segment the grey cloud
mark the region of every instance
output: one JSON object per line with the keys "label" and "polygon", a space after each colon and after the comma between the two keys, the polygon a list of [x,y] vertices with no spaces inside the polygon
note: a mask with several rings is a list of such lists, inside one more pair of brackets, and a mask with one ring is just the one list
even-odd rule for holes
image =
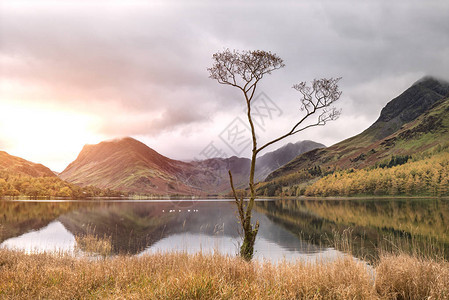
{"label": "grey cloud", "polygon": [[210,117],[204,114],[199,110],[192,110],[184,106],[167,109],[159,113],[153,114],[140,114],[111,116],[111,118],[105,121],[100,131],[112,136],[120,136],[143,135],[154,136],[166,133],[188,125],[192,123],[203,123],[209,121],[210,123]]}
{"label": "grey cloud", "polygon": [[[360,116],[361,120],[371,120],[383,105],[422,75],[429,74],[449,79],[449,4],[445,1],[380,1],[252,1],[248,2],[180,1],[141,5],[87,5],[76,3],[71,6],[55,5],[50,8],[32,7],[24,10],[0,8],[0,76],[40,85],[58,101],[93,109],[107,120],[101,130],[106,134],[118,134],[122,135],[167,133],[180,127],[211,122],[218,111],[226,111],[231,104],[238,107],[240,99],[238,92],[228,87],[224,87],[209,79],[206,69],[212,63],[211,54],[224,48],[272,50],[284,59],[286,67],[266,78],[259,88],[287,110],[299,99],[291,87],[296,82],[321,77],[341,77],[343,114]],[[334,143],[348,136],[344,130],[331,129]],[[320,142],[320,134],[329,145],[333,139],[319,132],[315,139]],[[286,114],[281,126],[291,124],[293,117]],[[101,107],[116,107],[111,113]]]}
{"label": "grey cloud", "polygon": [[177,15],[160,16],[149,11],[146,16],[135,12],[126,13],[114,12],[113,16],[104,16],[82,11],[79,15],[63,9],[61,11],[43,12],[35,15],[2,13],[1,42],[2,55],[15,57],[26,63],[17,66],[5,67],[2,71],[3,76],[39,81],[43,84],[49,85],[52,90],[76,90],[85,95],[88,101],[92,101],[92,95],[96,96],[96,101],[109,100],[102,94],[106,89],[108,97],[125,98],[134,102],[138,108],[153,107],[161,102],[153,87],[173,89],[185,86],[199,86],[207,80],[206,65],[198,71],[198,59],[196,55],[195,46],[201,47],[201,42],[192,34],[187,34],[189,26],[182,26],[176,23]]}
{"label": "grey cloud", "polygon": [[[449,27],[447,20],[449,16],[447,3],[440,1],[431,1],[424,3],[414,1],[410,2],[406,1],[389,2],[383,1],[369,1],[371,2],[356,3],[344,2],[346,6],[341,6],[339,1],[333,3],[327,2],[324,6],[332,26],[341,37],[341,42],[347,41],[353,49],[345,49],[346,53],[351,56],[355,68],[351,70],[350,59],[346,59],[346,69],[351,71],[351,80],[371,80],[376,77],[402,74],[408,72],[418,72],[443,74],[448,75],[441,64],[447,56],[447,51],[439,51],[443,49],[449,50],[449,40],[446,33]],[[345,65],[345,60],[341,61]]]}

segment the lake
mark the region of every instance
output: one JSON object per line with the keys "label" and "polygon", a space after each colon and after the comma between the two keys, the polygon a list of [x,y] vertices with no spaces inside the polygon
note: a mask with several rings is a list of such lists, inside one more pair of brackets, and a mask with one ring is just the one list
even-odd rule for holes
{"label": "lake", "polygon": [[[240,240],[235,204],[228,200],[160,200],[136,201],[128,200],[106,201],[0,201],[0,247],[23,250],[27,252],[62,251],[73,253],[76,246],[75,237],[91,233],[111,240],[113,254],[142,255],[148,253],[171,251],[200,252],[217,252],[233,255],[237,254]],[[255,248],[255,259],[275,261],[301,259],[310,261],[334,259],[349,249],[356,257],[369,260],[377,255],[377,248],[400,247],[408,250],[441,255],[449,258],[449,201],[433,199],[329,200],[278,200],[261,200],[256,202],[253,220],[259,220],[260,228]]]}

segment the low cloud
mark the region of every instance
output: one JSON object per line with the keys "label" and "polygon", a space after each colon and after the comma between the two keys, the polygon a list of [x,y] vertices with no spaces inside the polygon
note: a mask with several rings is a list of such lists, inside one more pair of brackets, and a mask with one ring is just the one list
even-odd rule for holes
{"label": "low cloud", "polygon": [[209,120],[208,116],[202,115],[200,111],[193,111],[182,107],[163,111],[159,113],[150,113],[127,115],[111,115],[111,117],[105,120],[98,131],[110,136],[125,136],[144,135],[153,136],[162,135],[175,130],[181,127],[185,127],[194,124],[206,122]]}

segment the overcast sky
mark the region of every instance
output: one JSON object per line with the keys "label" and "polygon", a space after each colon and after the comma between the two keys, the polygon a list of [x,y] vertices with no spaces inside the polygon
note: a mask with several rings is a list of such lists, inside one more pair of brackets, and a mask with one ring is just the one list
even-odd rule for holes
{"label": "overcast sky", "polygon": [[299,116],[299,93],[290,87],[297,82],[324,77],[343,77],[340,84],[343,95],[336,105],[343,110],[339,120],[322,127],[312,129],[268,149],[273,151],[287,142],[309,139],[330,145],[361,132],[376,120],[383,106],[424,75],[430,75],[449,80],[449,1],[170,1],[1,1],[0,7],[0,150],[44,164],[59,172],[74,160],[84,144],[124,136],[133,136],[162,154],[172,158],[185,160],[205,158],[205,148],[211,143],[228,156],[236,154],[247,156],[249,152],[226,144],[226,131],[238,115],[244,120],[243,96],[231,87],[220,85],[208,77],[207,69],[212,63],[212,54],[225,48],[245,50],[259,49],[274,52],[284,59],[286,67],[264,78],[256,94],[263,93],[280,108],[257,129],[261,144],[287,131]]}

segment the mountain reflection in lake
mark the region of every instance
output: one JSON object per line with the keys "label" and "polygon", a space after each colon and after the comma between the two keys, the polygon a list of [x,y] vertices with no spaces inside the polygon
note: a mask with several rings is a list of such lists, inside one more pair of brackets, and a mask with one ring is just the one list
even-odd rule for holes
{"label": "mountain reflection in lake", "polygon": [[[101,237],[105,236],[111,239],[113,253],[140,254],[170,251],[184,251],[189,253],[218,251],[225,254],[236,255],[240,239],[234,202],[222,201],[106,202],[83,202],[79,201],[61,202],[40,202],[0,201],[0,247],[15,248],[31,251],[52,251],[57,249],[70,252],[75,248],[76,241],[74,237],[91,233]],[[355,254],[367,254],[361,250],[372,248],[382,240],[384,234],[393,232],[401,236],[416,235],[433,238],[439,243],[448,244],[449,205],[447,201],[433,200],[396,200],[366,201],[346,200],[342,201],[292,200],[273,200],[271,201],[258,201],[253,219],[260,221],[260,229],[256,244],[255,258],[277,261],[284,258],[288,260],[301,259],[332,259],[340,254],[326,238],[351,226]]]}
{"label": "mountain reflection in lake", "polygon": [[355,199],[333,200],[284,200],[256,202],[256,210],[266,216],[273,222],[315,244],[346,247],[341,245],[342,234],[346,233],[346,237],[349,241],[352,254],[360,258],[367,260],[375,259],[379,253],[379,249],[390,251],[398,250],[412,253],[449,258],[449,201],[441,199],[383,199],[359,200]]}

